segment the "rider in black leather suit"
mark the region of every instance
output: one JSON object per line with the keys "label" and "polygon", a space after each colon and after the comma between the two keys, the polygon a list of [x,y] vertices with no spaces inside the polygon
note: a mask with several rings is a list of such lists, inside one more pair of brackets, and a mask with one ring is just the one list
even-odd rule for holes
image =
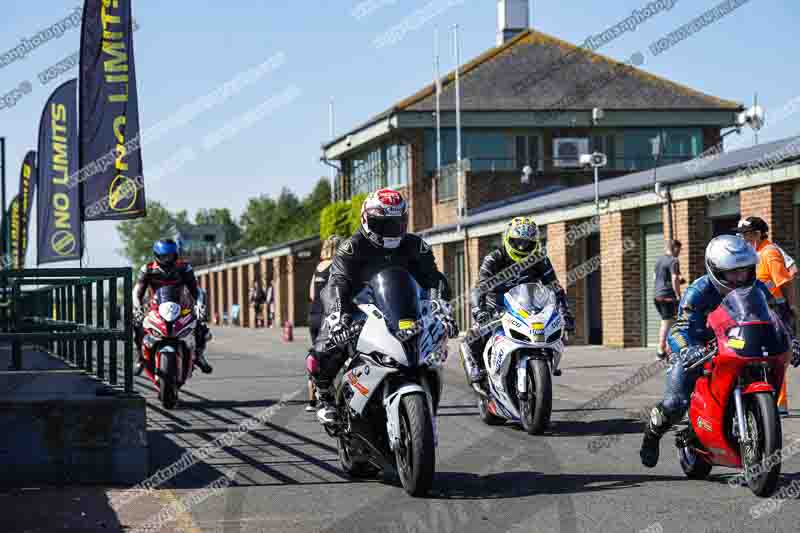
{"label": "rider in black leather suit", "polygon": [[[407,206],[399,192],[389,189],[383,189],[372,193],[363,203],[360,230],[340,245],[333,260],[328,283],[323,295],[326,318],[307,363],[309,372],[319,392],[322,408],[317,416],[326,423],[335,422],[336,416],[330,389],[333,381],[346,358],[344,351],[337,347],[329,347],[329,340],[347,331],[352,322],[353,305],[352,299],[375,274],[389,267],[401,267],[407,269],[423,289],[438,289],[441,283],[445,289],[439,297],[448,301],[450,296],[445,277],[438,270],[430,247],[421,237],[406,233],[407,217]],[[449,336],[457,336],[457,327],[450,316],[442,313],[441,318],[447,327]]]}

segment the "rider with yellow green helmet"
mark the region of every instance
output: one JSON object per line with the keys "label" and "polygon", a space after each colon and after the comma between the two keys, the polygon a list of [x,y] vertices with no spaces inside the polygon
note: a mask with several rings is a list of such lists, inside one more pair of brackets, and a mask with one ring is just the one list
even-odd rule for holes
{"label": "rider with yellow green helmet", "polygon": [[503,233],[502,247],[491,252],[483,260],[480,270],[477,291],[474,291],[472,302],[473,328],[464,363],[464,367],[469,381],[485,388],[486,371],[483,367],[482,351],[492,331],[480,331],[482,326],[489,322],[496,311],[502,308],[502,300],[504,293],[519,284],[540,281],[554,290],[567,331],[574,331],[574,318],[569,309],[565,292],[559,283],[551,263],[541,245],[539,229],[532,217],[516,217],[509,222]]}

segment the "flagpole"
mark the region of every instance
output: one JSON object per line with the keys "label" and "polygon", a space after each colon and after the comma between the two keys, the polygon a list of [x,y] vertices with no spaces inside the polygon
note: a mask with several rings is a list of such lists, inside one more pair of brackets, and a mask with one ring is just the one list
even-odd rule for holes
{"label": "flagpole", "polygon": [[437,158],[437,171],[436,176],[439,177],[441,173],[441,114],[440,107],[441,85],[440,67],[439,60],[439,41],[438,26],[435,30],[434,64],[435,70],[436,111],[436,126]]}
{"label": "flagpole", "polygon": [[460,76],[459,72],[460,68],[459,29],[458,23],[453,26],[454,34],[454,48],[456,64],[455,75],[455,89],[456,129],[456,159],[457,179],[458,211],[457,215],[458,223],[458,231],[460,231],[461,220],[463,215],[462,175],[461,132],[460,99]]}
{"label": "flagpole", "polygon": [[1,197],[2,207],[0,208],[0,212],[2,212],[2,216],[5,217],[6,201],[6,137],[0,137],[0,163],[2,166],[2,170],[0,176],[2,192]]}
{"label": "flagpole", "polygon": [[[329,137],[332,141],[334,137],[335,128],[334,117],[334,100],[331,96],[329,104]],[[335,178],[334,173],[334,167],[329,167],[329,173],[331,189],[331,201],[332,203],[336,201],[336,191],[335,193],[336,186],[334,182]]]}

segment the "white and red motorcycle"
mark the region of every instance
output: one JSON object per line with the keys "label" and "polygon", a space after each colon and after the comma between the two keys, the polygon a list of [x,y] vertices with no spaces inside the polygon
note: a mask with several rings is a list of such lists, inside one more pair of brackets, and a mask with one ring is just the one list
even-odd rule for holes
{"label": "white and red motorcycle", "polygon": [[192,301],[182,286],[165,286],[158,289],[150,301],[150,309],[143,321],[143,332],[142,351],[145,362],[145,371],[158,389],[159,398],[166,409],[174,409],[178,401],[178,391],[192,375],[195,364],[195,330],[198,322],[193,310]]}

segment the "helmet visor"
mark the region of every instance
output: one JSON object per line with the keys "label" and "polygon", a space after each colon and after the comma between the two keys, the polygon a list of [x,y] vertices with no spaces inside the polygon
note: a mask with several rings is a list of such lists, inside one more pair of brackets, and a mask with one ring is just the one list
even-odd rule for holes
{"label": "helmet visor", "polygon": [[171,265],[175,263],[177,259],[177,254],[173,253],[169,253],[165,254],[156,254],[156,259],[159,264],[164,265]]}
{"label": "helmet visor", "polygon": [[370,230],[377,235],[384,238],[398,238],[404,236],[406,232],[406,216],[385,217],[371,216],[366,219]]}
{"label": "helmet visor", "polygon": [[750,286],[754,284],[756,277],[755,268],[754,266],[750,266],[721,272],[720,277],[728,286],[735,288],[741,288]]}
{"label": "helmet visor", "polygon": [[530,239],[516,238],[509,238],[509,245],[515,250],[521,253],[530,253],[535,249],[536,245],[536,241]]}

